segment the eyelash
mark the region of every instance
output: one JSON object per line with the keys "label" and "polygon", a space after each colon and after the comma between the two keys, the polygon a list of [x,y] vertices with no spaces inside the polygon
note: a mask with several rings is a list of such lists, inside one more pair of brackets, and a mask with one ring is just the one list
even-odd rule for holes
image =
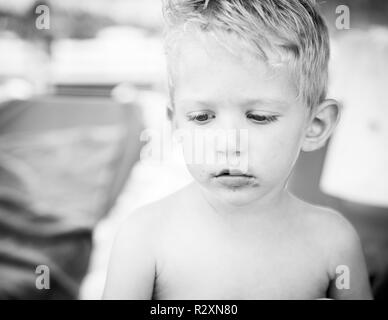
{"label": "eyelash", "polygon": [[[187,115],[187,117],[189,121],[193,121],[199,124],[205,124],[209,122],[210,120],[215,118],[215,115],[210,113],[202,112],[203,113],[200,112],[196,113],[195,113]],[[200,121],[198,118],[203,116],[208,116],[206,120],[204,121]]]}
{"label": "eyelash", "polygon": [[[248,119],[249,119],[253,122],[259,124],[266,124],[277,121],[279,116],[275,115],[265,116],[267,115],[257,115],[250,113],[246,113],[247,120]],[[203,112],[201,113],[195,113],[187,115],[187,117],[189,121],[193,121],[197,123],[202,125],[208,123],[210,120],[215,118],[215,115],[210,113]],[[201,121],[198,119],[203,116],[207,116],[207,120]]]}
{"label": "eyelash", "polygon": [[[265,124],[277,121],[279,116],[275,115],[268,115],[270,116],[262,115],[256,115],[251,113],[247,113],[246,115],[248,119],[252,120],[255,123],[261,124]],[[257,118],[260,118],[260,120],[257,120]],[[255,118],[256,116],[256,120]]]}

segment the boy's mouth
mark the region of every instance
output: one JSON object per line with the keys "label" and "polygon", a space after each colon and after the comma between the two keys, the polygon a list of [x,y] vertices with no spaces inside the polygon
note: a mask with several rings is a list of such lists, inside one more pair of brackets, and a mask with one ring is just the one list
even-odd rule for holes
{"label": "boy's mouth", "polygon": [[246,174],[239,170],[235,170],[223,169],[225,170],[221,170],[220,172],[213,176],[217,177],[215,178],[222,177],[240,177],[253,178],[253,176],[248,174]]}
{"label": "boy's mouth", "polygon": [[219,183],[225,187],[236,188],[247,186],[254,184],[255,179],[253,175],[246,174],[241,171],[237,170],[231,170],[225,169],[214,175],[215,180]]}

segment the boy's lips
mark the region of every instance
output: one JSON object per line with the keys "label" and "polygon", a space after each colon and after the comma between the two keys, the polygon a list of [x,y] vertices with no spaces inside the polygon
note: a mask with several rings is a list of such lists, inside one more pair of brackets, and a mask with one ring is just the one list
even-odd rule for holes
{"label": "boy's lips", "polygon": [[217,178],[220,177],[244,177],[253,178],[253,176],[247,173],[243,173],[243,172],[237,169],[223,169],[213,176]]}
{"label": "boy's lips", "polygon": [[243,171],[235,170],[231,170],[225,169],[214,175],[214,179],[219,183],[223,185],[223,186],[235,188],[240,187],[248,186],[253,184],[255,179],[252,175],[241,172]]}

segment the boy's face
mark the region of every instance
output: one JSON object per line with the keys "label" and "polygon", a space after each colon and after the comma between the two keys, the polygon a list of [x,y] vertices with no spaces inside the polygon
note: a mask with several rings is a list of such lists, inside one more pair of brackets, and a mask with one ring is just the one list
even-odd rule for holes
{"label": "boy's face", "polygon": [[[196,130],[246,130],[248,140],[240,144],[240,148],[234,149],[230,148],[222,149],[215,147],[211,152],[248,162],[247,172],[243,175],[238,171],[226,171],[231,168],[226,164],[188,163],[188,168],[195,180],[203,186],[206,191],[227,203],[239,206],[247,204],[282,190],[297,158],[304,138],[309,116],[309,109],[296,98],[297,91],[292,78],[284,68],[272,70],[266,64],[241,51],[237,56],[221,45],[210,35],[202,34],[200,38],[193,35],[185,37],[180,44],[178,56],[174,62],[174,97],[175,109],[174,118],[177,128],[191,131]],[[230,42],[226,45],[238,48],[237,40],[230,36]]]}

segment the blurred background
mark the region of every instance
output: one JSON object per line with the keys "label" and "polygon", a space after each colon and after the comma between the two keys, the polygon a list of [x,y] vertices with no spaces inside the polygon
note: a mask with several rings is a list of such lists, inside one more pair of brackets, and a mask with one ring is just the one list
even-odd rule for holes
{"label": "blurred background", "polygon": [[[143,151],[153,141],[139,138],[144,128],[170,131],[166,109],[167,99],[165,65],[162,40],[163,26],[160,0],[100,0],[66,1],[0,0],[0,299],[101,299],[112,241],[119,224],[136,208],[173,192],[191,181],[179,153],[172,152],[165,161],[155,161]],[[344,110],[341,122],[329,144],[323,150],[301,155],[288,187],[300,198],[339,210],[353,223],[361,237],[375,298],[384,300],[388,294],[388,150],[388,100],[386,96],[388,80],[388,2],[383,0],[325,0],[321,5],[332,36],[332,52],[330,90],[329,95],[342,103]],[[37,265],[47,265],[50,271],[50,290],[36,290]],[[349,28],[338,28],[338,5],[347,5],[350,11]],[[37,22],[43,11],[35,11],[41,5],[49,9],[49,16]],[[47,22],[49,29],[41,28]]]}

